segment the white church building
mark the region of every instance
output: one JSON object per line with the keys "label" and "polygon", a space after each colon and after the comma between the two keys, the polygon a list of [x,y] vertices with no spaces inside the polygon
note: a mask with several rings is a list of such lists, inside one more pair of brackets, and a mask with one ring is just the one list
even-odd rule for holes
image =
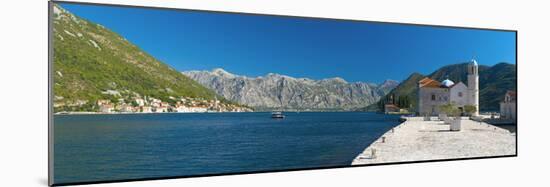
{"label": "white church building", "polygon": [[441,82],[426,77],[418,82],[418,113],[421,115],[438,115],[440,112],[439,106],[451,103],[458,107],[459,109],[463,110],[465,105],[471,105],[476,107],[476,111],[471,115],[476,116],[479,114],[479,84],[478,65],[475,60],[471,60],[468,65],[467,85],[461,82],[456,83],[451,80],[447,79]]}
{"label": "white church building", "polygon": [[507,91],[507,92],[505,95],[504,99],[500,104],[500,115],[501,119],[509,119],[516,120],[517,118],[516,104],[517,98],[517,92],[513,91]]}

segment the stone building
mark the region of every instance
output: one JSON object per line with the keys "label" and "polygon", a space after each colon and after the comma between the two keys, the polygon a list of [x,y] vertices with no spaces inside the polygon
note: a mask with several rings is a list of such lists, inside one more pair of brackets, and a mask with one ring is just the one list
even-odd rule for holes
{"label": "stone building", "polygon": [[467,85],[461,82],[456,83],[451,80],[447,79],[441,82],[426,77],[418,82],[418,113],[421,115],[438,115],[440,112],[439,106],[452,103],[457,106],[460,110],[464,111],[464,106],[471,105],[477,109],[471,115],[477,116],[479,113],[479,82],[478,65],[476,61],[472,60],[468,65]]}
{"label": "stone building", "polygon": [[500,113],[501,119],[509,119],[516,120],[517,118],[516,107],[517,93],[514,91],[507,91],[507,93],[505,95],[503,102],[500,103]]}
{"label": "stone building", "polygon": [[393,104],[385,104],[384,107],[384,111],[385,113],[400,112],[400,108],[397,106]]}

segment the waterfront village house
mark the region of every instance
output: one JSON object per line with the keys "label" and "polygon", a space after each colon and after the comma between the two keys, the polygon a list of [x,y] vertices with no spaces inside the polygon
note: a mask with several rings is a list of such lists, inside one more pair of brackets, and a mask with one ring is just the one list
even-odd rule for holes
{"label": "waterfront village house", "polygon": [[99,106],[99,108],[100,112],[105,113],[109,113],[113,112],[114,108],[113,105],[109,104],[103,104]]}
{"label": "waterfront village house", "polygon": [[208,109],[205,107],[195,106],[197,107],[189,107],[190,111],[193,112],[207,112]]}
{"label": "waterfront village house", "polygon": [[99,106],[103,105],[110,104],[110,100],[97,100],[96,104]]}
{"label": "waterfront village house", "polygon": [[120,111],[123,112],[135,112],[135,110],[132,106],[127,104],[123,104],[122,106],[121,104]]}
{"label": "waterfront village house", "polygon": [[166,106],[161,106],[153,108],[156,109],[153,111],[158,113],[161,112],[168,112],[168,107]]}
{"label": "waterfront village house", "polygon": [[140,98],[136,98],[135,101],[137,104],[137,105],[141,107],[145,105],[145,100]]}
{"label": "waterfront village house", "polygon": [[461,82],[455,84],[454,82],[448,79],[441,82],[428,78],[421,79],[418,83],[418,113],[423,116],[428,115],[438,115],[440,112],[439,106],[452,103],[457,106],[460,110],[464,110],[464,105],[470,105],[475,106],[476,110],[472,114],[473,116],[477,116],[479,112],[479,84],[478,65],[475,60],[472,60],[468,65],[467,85]]}
{"label": "waterfront village house", "polygon": [[507,91],[507,93],[505,95],[503,102],[500,103],[500,115],[502,119],[511,119],[515,120],[516,118],[516,105],[517,93],[514,91]]}
{"label": "waterfront village house", "polygon": [[113,111],[114,110],[114,106],[112,104],[111,105],[109,100],[97,100],[97,102],[96,102],[99,107],[99,111],[103,113],[109,113]]}
{"label": "waterfront village house", "polygon": [[400,110],[400,108],[393,104],[385,104],[384,109],[385,113],[395,112],[399,112]]}
{"label": "waterfront village house", "polygon": [[151,113],[152,112],[152,108],[149,106],[141,106],[141,112],[146,113]]}
{"label": "waterfront village house", "polygon": [[394,96],[393,94],[392,94],[387,102],[388,102],[388,103],[384,105],[384,111],[385,113],[398,112],[400,111],[400,108],[394,104],[392,103],[395,103]]}

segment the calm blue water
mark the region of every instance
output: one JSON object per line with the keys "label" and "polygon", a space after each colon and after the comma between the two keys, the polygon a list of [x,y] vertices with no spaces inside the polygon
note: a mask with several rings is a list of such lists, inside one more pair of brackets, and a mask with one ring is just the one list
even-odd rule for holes
{"label": "calm blue water", "polygon": [[55,133],[54,158],[54,183],[61,183],[96,181],[210,174],[288,169],[349,165],[356,155],[385,132],[398,124],[398,116],[369,113],[350,112],[318,113],[304,112],[300,113],[285,113],[286,119],[270,119],[270,113],[212,113],[190,114],[140,114],[118,115],[55,115],[54,120]]}

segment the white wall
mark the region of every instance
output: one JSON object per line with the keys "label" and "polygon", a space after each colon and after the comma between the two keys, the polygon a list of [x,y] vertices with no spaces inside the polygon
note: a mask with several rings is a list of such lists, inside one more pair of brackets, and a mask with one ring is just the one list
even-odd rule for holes
{"label": "white wall", "polygon": [[500,103],[500,112],[501,118],[510,119],[516,119],[516,103]]}
{"label": "white wall", "polygon": [[[549,104],[546,98],[549,63],[548,46],[549,41],[548,6],[544,1],[487,1],[469,0],[455,1],[419,0],[380,1],[348,0],[311,1],[301,0],[233,0],[229,1],[209,0],[166,1],[132,0],[132,4],[143,5],[246,12],[386,21],[513,29],[519,29],[519,92],[519,158],[508,158],[398,165],[264,174],[153,181],[98,185],[94,186],[252,186],[379,186],[526,186],[544,186],[549,184],[546,172],[550,156],[547,145],[550,140],[546,109]],[[1,49],[0,68],[0,97],[3,101],[0,107],[0,146],[2,150],[0,156],[0,186],[45,186],[47,175],[47,36],[46,0],[3,1],[3,8],[0,12],[0,45]],[[130,2],[130,0],[96,0],[96,2]]]}
{"label": "white wall", "polygon": [[[469,95],[468,90],[465,84],[461,82],[459,82],[450,89],[450,93],[451,101],[455,103],[455,105],[460,106],[468,105],[468,97]],[[459,96],[460,91],[462,93],[462,97]]]}
{"label": "white wall", "polygon": [[[428,87],[424,87],[420,89],[419,90],[418,96],[420,97],[419,108],[419,113],[422,115],[438,115],[440,111],[439,106],[449,103],[450,97],[449,89],[433,88]],[[432,95],[435,95],[435,100],[432,100]]]}

